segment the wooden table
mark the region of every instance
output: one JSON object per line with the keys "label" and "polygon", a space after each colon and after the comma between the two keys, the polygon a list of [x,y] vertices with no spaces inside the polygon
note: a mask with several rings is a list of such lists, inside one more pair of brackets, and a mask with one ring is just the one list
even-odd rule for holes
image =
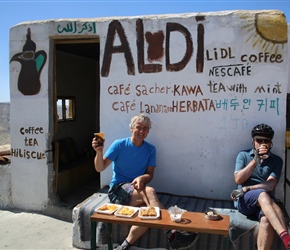
{"label": "wooden table", "polygon": [[[173,229],[185,231],[189,232],[193,232],[213,234],[223,235],[227,240],[229,233],[230,217],[227,215],[221,215],[221,220],[214,221],[205,219],[205,213],[193,212],[185,212],[182,216],[182,221],[177,223],[171,221],[168,211],[165,209],[160,209],[160,218],[152,220],[146,220],[139,218],[137,213],[131,218],[118,217],[114,215],[111,215],[95,213],[91,216],[91,249],[96,250],[96,222],[104,222],[108,223],[109,235],[112,235],[112,223],[117,224],[123,224],[143,226],[154,228],[167,229]],[[108,245],[108,249],[111,250],[113,249],[112,240],[110,238]],[[224,244],[224,247],[227,247],[227,244]]]}

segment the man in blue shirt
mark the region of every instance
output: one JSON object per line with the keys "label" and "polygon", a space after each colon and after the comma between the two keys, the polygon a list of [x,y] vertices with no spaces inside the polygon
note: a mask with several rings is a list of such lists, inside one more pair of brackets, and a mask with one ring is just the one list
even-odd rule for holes
{"label": "man in blue shirt", "polygon": [[[104,170],[112,163],[113,174],[108,194],[110,201],[118,204],[134,206],[141,206],[143,205],[155,207],[164,208],[157,196],[154,188],[147,185],[153,178],[154,172],[156,165],[156,147],[145,141],[151,127],[151,120],[146,114],[140,114],[131,118],[131,122],[129,126],[132,134],[131,137],[115,140],[103,156],[103,145],[98,146],[98,141],[94,138],[92,142],[92,146],[96,152],[96,156],[94,162],[96,171],[100,172]],[[169,243],[171,249],[186,249],[193,245],[199,234],[175,231],[175,230],[168,232]],[[132,226],[127,237],[121,245],[116,248],[119,250],[127,250],[133,244],[149,229],[145,227]]]}
{"label": "man in blue shirt", "polygon": [[286,249],[290,249],[290,237],[288,233],[283,213],[279,206],[275,202],[274,191],[281,174],[283,162],[281,158],[270,151],[272,147],[272,141],[274,134],[274,132],[271,127],[265,124],[259,124],[252,129],[252,140],[253,148],[239,152],[236,161],[234,176],[234,180],[238,184],[238,188],[231,193],[231,197],[235,202],[239,211],[243,214],[249,216],[255,216],[260,221],[257,243],[258,250],[266,249],[270,249],[273,241],[274,233],[276,231],[285,245]]}

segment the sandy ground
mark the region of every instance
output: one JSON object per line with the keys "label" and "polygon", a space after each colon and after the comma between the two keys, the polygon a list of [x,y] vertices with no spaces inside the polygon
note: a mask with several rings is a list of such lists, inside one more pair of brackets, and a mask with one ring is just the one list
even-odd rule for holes
{"label": "sandy ground", "polygon": [[72,246],[72,223],[67,222],[43,215],[34,213],[0,210],[0,249],[70,249],[77,249]]}
{"label": "sandy ground", "polygon": [[[0,210],[0,250],[11,249],[41,249],[45,250],[52,249],[79,249],[72,246],[72,235],[73,223],[64,221],[40,214],[27,212],[17,211]],[[129,250],[143,250],[145,249],[132,246]],[[151,249],[152,250],[167,250],[161,248]],[[101,249],[107,249],[106,245]]]}

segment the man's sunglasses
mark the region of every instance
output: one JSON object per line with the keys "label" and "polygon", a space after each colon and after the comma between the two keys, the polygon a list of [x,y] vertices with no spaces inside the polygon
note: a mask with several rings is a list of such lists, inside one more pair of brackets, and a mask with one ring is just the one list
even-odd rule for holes
{"label": "man's sunglasses", "polygon": [[259,144],[264,143],[269,144],[267,143],[271,143],[271,140],[269,139],[255,139],[255,141]]}

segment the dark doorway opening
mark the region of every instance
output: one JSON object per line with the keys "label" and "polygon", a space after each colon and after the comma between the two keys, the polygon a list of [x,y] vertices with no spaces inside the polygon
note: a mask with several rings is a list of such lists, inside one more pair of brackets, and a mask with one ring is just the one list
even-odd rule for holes
{"label": "dark doorway opening", "polygon": [[53,140],[54,148],[54,167],[55,173],[54,190],[60,201],[67,207],[73,208],[76,205],[100,189],[100,174],[95,171],[93,161],[95,153],[92,149],[91,144],[94,133],[99,131],[99,116],[100,90],[99,67],[99,55],[100,51],[98,39],[71,39],[69,40],[55,40],[55,47],[54,74],[54,136]]}

